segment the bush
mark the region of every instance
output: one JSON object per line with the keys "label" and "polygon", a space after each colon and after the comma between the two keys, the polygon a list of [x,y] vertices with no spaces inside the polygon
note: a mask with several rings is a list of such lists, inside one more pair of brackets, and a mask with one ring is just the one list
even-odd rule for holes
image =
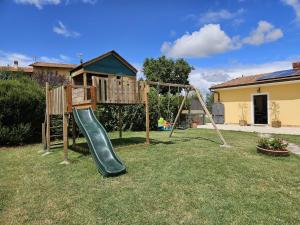
{"label": "bush", "polygon": [[41,124],[44,119],[45,101],[44,91],[36,82],[26,77],[17,77],[19,78],[4,79],[0,79],[0,145],[17,145],[29,142],[37,141],[41,139]]}

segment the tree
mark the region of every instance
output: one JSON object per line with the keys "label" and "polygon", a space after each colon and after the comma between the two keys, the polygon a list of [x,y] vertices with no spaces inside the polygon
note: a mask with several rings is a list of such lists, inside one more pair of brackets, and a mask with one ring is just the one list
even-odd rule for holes
{"label": "tree", "polygon": [[210,92],[206,93],[206,106],[210,113],[211,111],[212,113],[212,106],[214,102],[214,94],[213,92]]}
{"label": "tree", "polygon": [[154,81],[170,83],[186,84],[190,83],[188,81],[188,76],[190,72],[191,72],[193,68],[192,66],[188,64],[188,62],[183,59],[179,59],[175,60],[171,58],[167,58],[164,56],[162,56],[156,59],[154,58],[146,58],[143,65],[143,71],[147,79],[147,80]]}

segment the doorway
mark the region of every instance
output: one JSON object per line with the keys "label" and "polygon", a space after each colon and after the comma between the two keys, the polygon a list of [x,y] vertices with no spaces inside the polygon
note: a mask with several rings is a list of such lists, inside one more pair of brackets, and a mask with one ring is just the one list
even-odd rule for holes
{"label": "doorway", "polygon": [[268,97],[266,94],[263,94],[259,95],[254,95],[253,98],[254,116],[254,124],[268,124]]}

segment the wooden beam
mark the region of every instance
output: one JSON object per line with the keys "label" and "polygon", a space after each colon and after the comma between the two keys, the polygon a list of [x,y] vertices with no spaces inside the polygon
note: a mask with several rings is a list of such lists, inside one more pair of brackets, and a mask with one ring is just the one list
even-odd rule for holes
{"label": "wooden beam", "polygon": [[91,106],[92,110],[96,111],[94,110],[96,110],[97,99],[96,92],[96,88],[95,86],[91,86],[90,88],[91,98]]}
{"label": "wooden beam", "polygon": [[62,92],[63,104],[63,137],[64,155],[64,162],[67,163],[68,161],[68,120],[67,107],[67,90],[65,89],[64,88]]}
{"label": "wooden beam", "polygon": [[49,110],[50,106],[49,91],[49,84],[50,83],[46,82],[46,151],[49,152],[50,148],[50,108]]}
{"label": "wooden beam", "polygon": [[229,146],[225,140],[221,133],[217,127],[209,111],[208,110],[204,101],[202,98],[201,94],[200,94],[199,90],[194,87],[193,88],[195,91],[197,97],[205,112],[213,126],[215,130],[223,144],[222,147],[229,147]]}
{"label": "wooden beam", "polygon": [[171,83],[157,82],[151,81],[147,81],[145,82],[149,85],[156,85],[170,87],[177,87],[188,88],[192,88],[192,86],[190,85],[177,84]]}
{"label": "wooden beam", "polygon": [[67,103],[66,105],[67,109],[63,109],[70,113],[72,112],[72,87],[71,85],[67,85],[65,89],[66,95]]}
{"label": "wooden beam", "polygon": [[170,132],[169,137],[171,137],[173,133],[175,127],[178,119],[179,119],[180,114],[183,108],[184,104],[186,101],[188,94],[188,90],[187,92],[183,99],[177,114],[175,120],[174,120],[172,128]]}
{"label": "wooden beam", "polygon": [[85,72],[83,75],[83,81],[84,95],[84,100],[87,100],[87,75]]}
{"label": "wooden beam", "polygon": [[150,121],[149,104],[148,94],[149,92],[149,85],[145,83],[144,82],[145,88],[144,88],[145,104],[146,120],[146,144],[150,144]]}
{"label": "wooden beam", "polygon": [[84,73],[84,69],[83,68],[81,69],[71,73],[71,76],[72,78],[81,74]]}

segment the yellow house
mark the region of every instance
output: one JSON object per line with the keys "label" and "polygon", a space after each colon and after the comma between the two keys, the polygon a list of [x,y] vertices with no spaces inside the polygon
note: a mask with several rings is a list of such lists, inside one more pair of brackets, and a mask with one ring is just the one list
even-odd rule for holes
{"label": "yellow house", "polygon": [[214,94],[214,116],[219,123],[232,124],[241,124],[245,123],[250,125],[263,124],[274,125],[279,123],[283,126],[300,126],[300,62],[295,62],[290,70],[279,71],[271,73],[240,77],[223,83],[212,86],[210,89]]}

